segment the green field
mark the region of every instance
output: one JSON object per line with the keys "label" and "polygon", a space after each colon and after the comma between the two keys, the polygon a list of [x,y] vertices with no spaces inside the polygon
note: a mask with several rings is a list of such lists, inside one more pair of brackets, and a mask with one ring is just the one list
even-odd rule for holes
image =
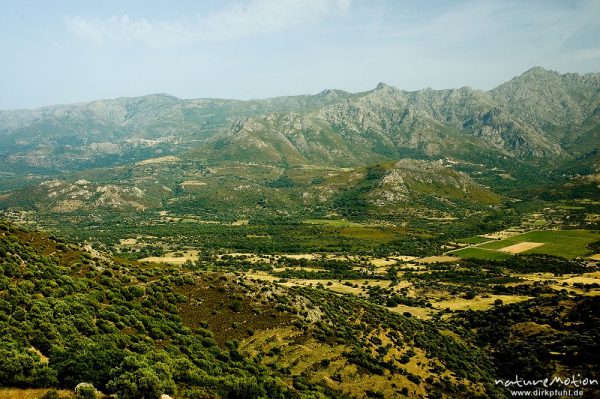
{"label": "green field", "polygon": [[490,241],[490,239],[485,237],[477,236],[472,236],[474,237],[465,238],[457,240],[456,241],[460,243],[473,244],[478,244]]}
{"label": "green field", "polygon": [[512,255],[506,253],[493,250],[483,249],[473,247],[471,248],[467,248],[455,251],[451,254],[464,258],[470,258],[492,260],[502,260],[510,258]]}
{"label": "green field", "polygon": [[[587,245],[595,241],[600,240],[600,232],[587,230],[557,230],[555,231],[534,231],[497,241],[486,243],[476,247],[454,252],[456,255],[464,257],[480,257],[485,254],[480,251],[493,250],[498,250],[506,247],[524,242],[544,243],[541,246],[524,251],[525,254],[533,253],[559,256],[570,259],[591,253],[587,247]],[[468,250],[479,250],[472,253]],[[504,255],[508,255],[501,252],[496,252]]]}

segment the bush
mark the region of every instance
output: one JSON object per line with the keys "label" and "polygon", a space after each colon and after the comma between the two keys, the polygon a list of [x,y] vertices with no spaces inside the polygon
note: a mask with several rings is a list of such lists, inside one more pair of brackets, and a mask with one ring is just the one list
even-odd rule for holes
{"label": "bush", "polygon": [[233,300],[230,305],[229,308],[235,312],[240,312],[242,309],[242,302],[239,300]]}
{"label": "bush", "polygon": [[472,290],[469,290],[469,291],[465,293],[464,298],[468,300],[474,299],[476,297],[476,293]]}
{"label": "bush", "polygon": [[78,399],[97,399],[96,390],[92,384],[88,383],[79,383],[75,388],[75,398]]}

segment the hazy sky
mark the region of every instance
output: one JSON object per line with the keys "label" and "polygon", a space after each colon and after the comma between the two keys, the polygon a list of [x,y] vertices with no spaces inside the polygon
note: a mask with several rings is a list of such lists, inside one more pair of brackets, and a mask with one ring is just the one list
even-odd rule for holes
{"label": "hazy sky", "polygon": [[249,0],[226,1],[174,0],[0,0],[0,110],[163,92],[184,98],[219,97],[247,99],[318,92],[328,87],[358,92],[372,88],[380,81],[408,90],[430,87],[435,89],[466,86],[487,90],[536,65],[562,72],[600,72],[600,0],[529,1],[525,0],[472,1]]}

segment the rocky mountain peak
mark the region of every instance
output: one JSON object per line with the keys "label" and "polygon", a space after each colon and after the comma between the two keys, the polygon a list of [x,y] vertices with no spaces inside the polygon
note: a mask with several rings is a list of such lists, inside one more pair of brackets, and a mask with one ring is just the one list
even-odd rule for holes
{"label": "rocky mountain peak", "polygon": [[334,99],[339,97],[338,91],[336,90],[330,89],[326,89],[317,94],[318,97],[322,97],[326,99]]}
{"label": "rocky mountain peak", "polygon": [[395,88],[383,82],[379,82],[376,87],[375,90],[394,90]]}
{"label": "rocky mountain peak", "polygon": [[522,77],[530,76],[533,77],[557,76],[561,75],[557,72],[552,70],[548,70],[542,67],[538,66],[534,66],[520,75]]}

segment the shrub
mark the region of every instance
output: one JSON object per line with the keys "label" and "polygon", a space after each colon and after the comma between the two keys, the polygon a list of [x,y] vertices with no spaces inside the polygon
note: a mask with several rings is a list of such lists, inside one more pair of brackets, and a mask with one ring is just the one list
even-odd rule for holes
{"label": "shrub", "polygon": [[232,301],[229,307],[232,310],[235,312],[240,312],[242,309],[242,303],[241,301],[236,299]]}
{"label": "shrub", "polygon": [[75,398],[78,399],[97,399],[96,390],[92,384],[88,383],[79,383],[75,388]]}

